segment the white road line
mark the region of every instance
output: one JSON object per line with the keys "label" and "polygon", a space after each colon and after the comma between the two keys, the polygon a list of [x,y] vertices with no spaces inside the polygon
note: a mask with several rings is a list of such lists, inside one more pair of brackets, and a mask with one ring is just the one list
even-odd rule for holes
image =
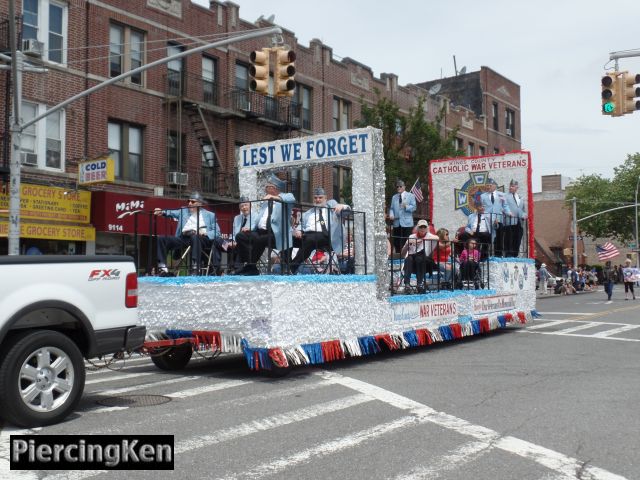
{"label": "white road line", "polygon": [[621,333],[623,333],[640,327],[640,325],[626,325],[618,328],[613,329],[600,332],[592,335],[592,336],[600,338],[604,338]]}
{"label": "white road line", "polygon": [[222,478],[226,479],[251,478],[261,478],[267,475],[273,475],[294,466],[356,446],[362,443],[403,428],[426,422],[431,409],[427,409],[422,416],[418,412],[387,423],[377,425],[343,437],[329,441],[301,451],[289,456],[280,458],[273,461],[239,473],[230,475]]}
{"label": "white road line", "polygon": [[[217,391],[235,387],[251,383],[254,383],[251,381],[233,380],[212,385],[204,386],[186,390],[184,390],[162,395],[173,399],[180,398],[185,398],[215,391]],[[129,409],[131,407],[101,407],[88,410],[82,413],[105,413]]]}
{"label": "white road line", "polygon": [[39,427],[32,429],[24,429],[12,427],[5,427],[0,430],[0,479],[23,480],[34,480],[38,478],[35,472],[10,470],[10,435],[28,435],[35,434],[43,428]]}
{"label": "white road line", "polygon": [[491,443],[483,441],[472,441],[458,447],[444,455],[437,458],[430,458],[428,466],[415,468],[409,472],[398,475],[395,480],[408,480],[431,479],[440,477],[442,473],[451,471],[457,469],[461,466],[474,460],[489,452],[494,448]]}
{"label": "white road line", "polygon": [[595,313],[575,312],[538,312],[542,315],[574,315],[579,316],[586,315],[584,316],[594,315]]}
{"label": "white road line", "polygon": [[[617,337],[603,336],[599,337],[594,334],[590,335],[582,334],[572,334],[570,333],[568,334],[559,335],[560,336],[577,337],[584,338],[588,338],[602,340],[610,340],[630,342],[640,342],[640,339],[626,338]],[[529,333],[543,335],[558,335],[556,332],[550,332],[530,331],[526,329],[513,330],[519,333]]]}
{"label": "white road line", "polygon": [[155,374],[162,375],[157,372],[142,372],[138,373],[134,373],[126,374],[111,376],[111,377],[88,380],[85,383],[85,385],[89,385],[99,383],[109,382],[118,380],[122,380],[131,378],[151,375]]}
{"label": "white road line", "polygon": [[533,325],[525,328],[528,330],[535,330],[557,325],[563,324],[565,323],[572,322],[574,321],[568,320],[554,320],[539,324]]}
{"label": "white road line", "polygon": [[116,395],[133,391],[141,390],[158,386],[170,385],[187,381],[202,379],[200,376],[184,376],[182,377],[176,377],[166,380],[140,384],[109,390],[99,390],[87,392],[86,394],[106,396]]}
{"label": "white road line", "polygon": [[598,326],[598,322],[585,322],[581,325],[580,325],[560,330],[555,331],[554,333],[558,335],[564,335],[575,332],[588,329],[593,328]]}
{"label": "white road line", "polygon": [[268,430],[314,418],[322,415],[335,412],[372,401],[370,396],[363,394],[359,394],[350,396],[275,415],[226,428],[209,435],[200,435],[179,443],[175,447],[175,453],[178,454],[246,436],[258,432]]}
{"label": "white road line", "polygon": [[589,478],[593,480],[624,480],[624,477],[593,466],[587,465],[576,459],[529,442],[512,437],[503,437],[496,431],[477,425],[472,424],[467,421],[442,412],[438,412],[431,408],[408,398],[374,385],[335,373],[323,371],[316,373],[323,378],[331,379],[337,383],[346,386],[403,410],[413,410],[421,412],[428,412],[428,421],[443,427],[485,442],[500,437],[493,442],[494,446],[505,451],[534,461],[560,474],[574,477],[579,470],[582,474],[582,478]]}

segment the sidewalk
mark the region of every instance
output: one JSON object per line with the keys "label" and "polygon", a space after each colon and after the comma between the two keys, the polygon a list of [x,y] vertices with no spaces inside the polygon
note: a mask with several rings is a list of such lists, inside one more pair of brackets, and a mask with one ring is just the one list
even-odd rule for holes
{"label": "sidewalk", "polygon": [[[551,289],[549,289],[549,293],[545,294],[542,294],[540,290],[536,290],[536,299],[552,297],[559,297],[563,295],[561,294],[554,294]],[[577,292],[575,295],[579,295],[595,293],[604,293],[604,289],[597,287],[593,290]]]}

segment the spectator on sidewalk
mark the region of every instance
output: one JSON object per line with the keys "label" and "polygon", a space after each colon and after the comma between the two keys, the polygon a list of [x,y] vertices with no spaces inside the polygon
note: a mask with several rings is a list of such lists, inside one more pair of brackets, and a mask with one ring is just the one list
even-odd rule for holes
{"label": "spectator on sidewalk", "polygon": [[548,294],[548,279],[551,278],[551,274],[547,271],[546,264],[542,263],[539,270],[539,277],[540,281],[541,293],[544,295]]}

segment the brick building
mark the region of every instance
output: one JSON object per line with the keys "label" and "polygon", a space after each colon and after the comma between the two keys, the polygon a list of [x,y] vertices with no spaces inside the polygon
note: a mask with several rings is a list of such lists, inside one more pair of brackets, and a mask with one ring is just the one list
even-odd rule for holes
{"label": "brick building", "polygon": [[[176,204],[192,190],[200,190],[220,215],[222,231],[227,233],[238,195],[236,151],[246,144],[352,128],[360,116],[361,102],[374,103],[377,89],[407,113],[424,96],[426,118],[432,121],[444,106],[443,133],[459,126],[458,147],[472,156],[520,149],[519,86],[486,67],[473,73],[417,85],[400,86],[396,74],[383,73],[377,78],[369,67],[350,58],[336,59],[330,47],[315,39],[307,46],[299,45],[293,31],[284,30],[283,42],[296,52],[297,86],[293,99],[249,92],[249,52],[270,45],[270,37],[236,43],[173,61],[117,83],[72,104],[24,132],[22,182],[69,191],[91,190],[91,204],[90,235],[73,250],[79,253],[131,253],[136,239],[125,213]],[[33,63],[46,65],[48,73],[25,73],[23,83],[23,119],[33,118],[50,107],[105,80],[142,65],[234,33],[271,26],[265,19],[253,23],[240,19],[240,5],[212,0],[209,9],[185,0],[147,0],[136,2],[121,0],[17,0],[19,42]],[[347,167],[337,166],[286,171],[288,187],[301,202],[310,202],[313,187],[322,186],[337,199],[351,176]],[[114,183],[77,186],[78,162],[108,155],[116,161]],[[0,177],[6,187],[9,156],[10,73],[0,71],[0,89],[7,94],[0,104]],[[67,238],[50,238],[36,237],[47,254],[62,251]],[[0,52],[8,53],[8,18],[0,18]],[[0,0],[0,15],[8,10],[8,0]],[[6,251],[6,240],[0,237],[0,252]],[[41,48],[41,59],[34,56]]]}

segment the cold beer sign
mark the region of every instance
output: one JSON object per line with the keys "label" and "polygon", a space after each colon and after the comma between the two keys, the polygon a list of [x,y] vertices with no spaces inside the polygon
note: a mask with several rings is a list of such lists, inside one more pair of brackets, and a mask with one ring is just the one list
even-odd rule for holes
{"label": "cold beer sign", "polygon": [[112,158],[107,157],[94,160],[83,162],[79,164],[78,172],[79,176],[79,184],[90,184],[108,182],[114,182],[114,162]]}

